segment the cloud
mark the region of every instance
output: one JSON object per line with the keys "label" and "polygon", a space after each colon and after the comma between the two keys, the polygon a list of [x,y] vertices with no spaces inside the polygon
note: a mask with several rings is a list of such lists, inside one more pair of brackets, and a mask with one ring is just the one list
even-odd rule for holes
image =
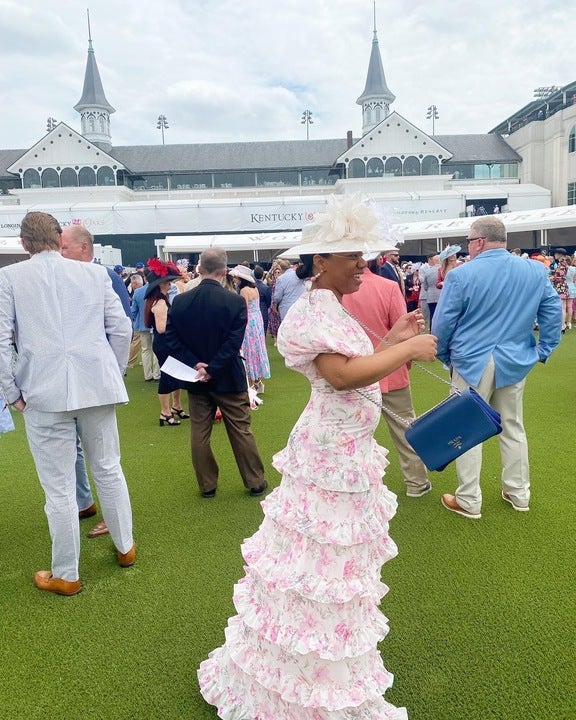
{"label": "cloud", "polygon": [[[90,10],[93,44],[107,100],[118,110],[111,118],[114,144],[152,144],[161,142],[155,121],[161,113],[168,117],[167,143],[305,138],[300,119],[305,108],[313,112],[312,138],[344,137],[348,129],[360,135],[362,110],[355,104],[364,87],[372,40],[372,4],[366,0],[292,0],[287,4],[264,0],[124,0],[101,0]],[[400,0],[394,4],[377,0],[378,39],[388,85],[397,98],[392,107],[421,129],[430,132],[432,123],[425,118],[428,105],[438,105],[437,134],[486,132],[531,100],[533,89],[541,85],[563,85],[575,80],[570,62],[573,23],[571,6],[561,0],[513,0],[463,4],[459,10],[448,0]],[[47,116],[53,116],[79,129],[79,117],[72,108],[81,96],[87,48],[86,11],[76,0],[0,0],[0,73],[5,111],[0,116],[0,136],[4,148],[28,147],[43,135]]]}

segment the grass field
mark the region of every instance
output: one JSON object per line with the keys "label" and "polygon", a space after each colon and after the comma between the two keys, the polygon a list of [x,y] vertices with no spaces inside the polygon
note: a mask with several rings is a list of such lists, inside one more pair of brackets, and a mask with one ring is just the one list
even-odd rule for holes
{"label": "grass field", "polygon": [[[204,703],[197,689],[196,668],[209,651],[222,643],[226,619],[233,613],[232,586],[243,573],[239,544],[256,530],[262,517],[259,501],[247,495],[238,476],[222,425],[214,427],[213,444],[222,469],[217,499],[202,500],[190,465],[187,420],[178,428],[159,428],[155,387],[143,381],[141,367],[126,376],[131,402],[118,410],[124,468],[132,493],[138,561],[131,569],[119,569],[110,537],[83,539],[81,559],[82,594],[68,599],[37,591],[31,582],[35,570],[50,568],[50,549],[42,496],[25,439],[21,417],[16,417],[17,431],[0,437],[0,719],[5,720],[181,720],[214,720],[217,711]],[[533,490],[530,513],[517,513],[500,498],[498,444],[494,439],[485,444],[482,520],[469,521],[441,508],[439,495],[456,489],[454,468],[432,474],[433,492],[419,499],[406,499],[394,452],[384,481],[399,495],[399,509],[390,530],[399,547],[399,556],[384,567],[383,579],[391,588],[382,605],[392,629],[381,648],[387,668],[397,676],[387,699],[408,708],[410,720],[574,720],[576,716],[575,548],[576,520],[573,413],[576,331],[568,331],[552,360],[531,372],[525,395],[525,420],[530,441]],[[253,414],[253,427],[272,487],[280,481],[270,459],[283,445],[309,394],[306,380],[285,369],[276,349],[269,346],[273,377],[266,383],[265,404]],[[418,413],[444,397],[445,387],[414,368],[411,379]],[[376,434],[382,445],[390,446],[384,421]],[[93,523],[89,519],[81,524],[83,537]]]}

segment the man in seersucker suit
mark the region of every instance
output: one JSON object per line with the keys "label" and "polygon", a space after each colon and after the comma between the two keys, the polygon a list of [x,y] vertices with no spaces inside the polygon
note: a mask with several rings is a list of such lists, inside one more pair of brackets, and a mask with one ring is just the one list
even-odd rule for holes
{"label": "man in seersucker suit", "polygon": [[[81,590],[78,565],[80,547],[78,510],[75,493],[76,433],[80,435],[92,472],[102,508],[122,568],[135,563],[131,508],[127,486],[121,467],[115,405],[128,400],[123,378],[132,332],[130,319],[125,314],[104,267],[65,259],[59,252],[61,229],[55,217],[41,212],[29,212],[23,220],[20,233],[23,247],[31,256],[29,260],[0,269],[0,389],[8,403],[23,414],[29,444],[46,500],[45,508],[52,540],[52,569],[35,572],[34,581],[38,589],[71,596]],[[13,340],[17,349],[16,367],[12,367]]]}

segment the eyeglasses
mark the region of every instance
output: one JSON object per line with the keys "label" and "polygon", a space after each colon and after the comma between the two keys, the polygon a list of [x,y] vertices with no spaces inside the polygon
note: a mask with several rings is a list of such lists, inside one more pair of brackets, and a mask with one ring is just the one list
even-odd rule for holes
{"label": "eyeglasses", "polygon": [[479,240],[486,239],[485,236],[476,236],[478,237],[471,238],[467,238],[467,241],[468,243],[473,242]]}

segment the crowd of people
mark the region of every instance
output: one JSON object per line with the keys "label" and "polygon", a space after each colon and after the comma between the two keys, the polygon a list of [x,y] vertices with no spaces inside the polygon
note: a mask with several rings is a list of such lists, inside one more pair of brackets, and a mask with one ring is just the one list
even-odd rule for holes
{"label": "crowd of people", "polygon": [[[310,380],[311,398],[272,465],[283,477],[262,503],[264,518],[258,531],[242,545],[246,572],[233,591],[236,614],[229,620],[225,644],[213,651],[198,669],[201,694],[225,718],[316,718],[337,710],[344,716],[406,720],[407,713],[383,698],[392,681],[377,646],[389,629],[379,606],[386,589],[381,580],[382,566],[398,552],[388,530],[399,501],[382,481],[389,460],[373,436],[383,414],[398,456],[409,503],[433,491],[426,467],[403,436],[406,424],[415,419],[410,383],[411,362],[440,360],[450,372],[452,390],[472,387],[501,414],[501,499],[519,513],[529,511],[530,478],[522,399],[527,374],[537,362],[546,362],[572,321],[576,266],[559,247],[550,263],[527,260],[506,249],[506,229],[498,217],[484,215],[471,224],[466,253],[454,244],[418,264],[405,262],[371,206],[355,196],[329,197],[326,211],[303,229],[301,244],[285,252],[268,270],[245,263],[229,269],[225,250],[214,247],[201,254],[198,267],[152,259],[125,277],[121,266],[109,271],[92,261],[90,234],[63,230],[52,216],[34,211],[23,219],[21,237],[36,273],[19,263],[0,270],[0,388],[7,404],[23,414],[28,440],[44,493],[52,546],[51,569],[36,572],[34,581],[38,589],[66,596],[81,592],[79,520],[96,515],[96,501],[82,489],[88,463],[104,518],[91,533],[111,535],[121,568],[136,563],[129,490],[121,466],[114,405],[128,401],[123,379],[128,364],[142,363],[143,381],[158,383],[159,427],[176,427],[189,420],[192,463],[202,500],[215,501],[220,468],[210,443],[215,417],[221,416],[246,493],[259,498],[270,489],[250,421],[271,372],[265,338],[269,332],[287,366]],[[481,444],[456,460],[458,489],[441,497],[443,508],[471,521],[481,519]]]}

